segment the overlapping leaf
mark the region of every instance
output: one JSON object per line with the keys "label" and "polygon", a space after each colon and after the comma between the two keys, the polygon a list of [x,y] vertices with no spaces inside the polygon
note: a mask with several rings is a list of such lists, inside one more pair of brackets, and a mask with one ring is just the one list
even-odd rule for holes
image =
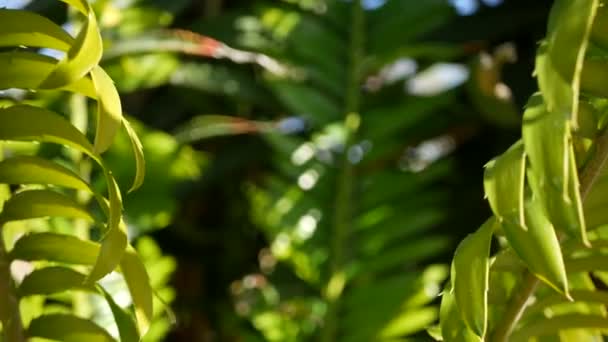
{"label": "overlapping leaf", "polygon": [[[152,292],[145,268],[127,241],[126,226],[122,220],[122,202],[119,188],[111,172],[106,167],[100,154],[109,148],[119,128],[124,125],[132,142],[137,168],[132,190],[142,184],[144,171],[143,151],[138,139],[122,115],[120,99],[111,79],[99,66],[103,49],[101,36],[95,15],[86,0],[64,0],[82,15],[82,26],[74,39],[59,26],[41,15],[21,10],[0,9],[0,47],[14,47],[14,51],[0,52],[0,89],[19,88],[30,90],[65,90],[82,94],[98,101],[98,118],[94,144],[90,143],[84,134],[59,115],[45,109],[27,105],[16,105],[0,109],[0,140],[48,142],[62,145],[80,151],[95,161],[102,170],[107,186],[107,199],[76,174],[63,166],[39,157],[16,156],[0,162],[0,182],[8,184],[40,184],[86,191],[92,194],[107,217],[100,244],[66,235],[43,233],[24,235],[7,255],[12,260],[41,260],[91,266],[89,274],[85,275],[68,268],[55,266],[34,271],[25,278],[18,290],[19,296],[42,295],[74,289],[84,289],[102,294],[106,299],[114,315],[122,341],[138,341],[140,332],[144,335],[152,317]],[[48,189],[18,191],[6,203],[0,217],[0,223],[43,217],[66,217],[93,221],[94,217],[89,209],[62,192]],[[115,341],[104,329],[87,320],[75,316],[51,314],[35,318],[27,329],[28,336],[69,341]],[[95,282],[116,269],[119,265],[132,295],[139,331],[129,314],[119,307],[105,290],[96,287]],[[26,47],[55,49],[66,53],[59,60],[22,49]]]}

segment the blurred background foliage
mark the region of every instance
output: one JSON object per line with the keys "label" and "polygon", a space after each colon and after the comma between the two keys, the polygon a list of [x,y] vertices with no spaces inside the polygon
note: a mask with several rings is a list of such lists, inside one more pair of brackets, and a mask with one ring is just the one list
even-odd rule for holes
{"label": "blurred background foliage", "polygon": [[[123,198],[129,233],[148,266],[158,297],[171,306],[173,313],[162,310],[146,341],[378,341],[429,340],[438,312],[437,297],[448,274],[447,264],[457,242],[490,215],[481,187],[482,165],[517,138],[522,105],[535,87],[532,70],[536,42],[544,35],[550,1],[498,0],[349,0],[94,0],[105,43],[103,64],[121,92],[125,112],[134,119],[149,164],[143,188]],[[63,3],[53,0],[3,1],[0,7],[25,7],[51,18],[71,33],[79,23]],[[121,136],[106,156],[125,191],[134,169],[127,138]],[[0,95],[3,102],[16,98],[42,102],[65,113],[77,111],[80,99],[8,90]],[[62,159],[61,152],[44,145],[11,147]]]}

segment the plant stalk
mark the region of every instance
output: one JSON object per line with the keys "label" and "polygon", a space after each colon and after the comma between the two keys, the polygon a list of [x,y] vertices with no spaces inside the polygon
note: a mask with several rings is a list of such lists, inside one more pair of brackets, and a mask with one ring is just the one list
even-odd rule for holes
{"label": "plant stalk", "polygon": [[[87,100],[83,95],[75,94],[70,97],[69,107],[70,105],[70,121],[81,132],[86,135],[89,125],[87,104]],[[92,167],[91,160],[85,157],[83,153],[76,150],[68,149],[73,164],[77,167],[79,176],[87,182],[90,182]],[[75,313],[81,317],[90,317],[93,312],[93,308],[90,302],[90,294],[81,291],[74,293],[72,302]],[[73,224],[74,232],[76,236],[83,240],[89,240],[90,236],[91,225],[87,220],[81,219],[74,219]],[[88,191],[77,190],[76,195],[77,202],[85,207],[90,204],[92,195]],[[78,267],[79,270],[86,273],[87,271],[86,267]]]}
{"label": "plant stalk", "polygon": [[[523,314],[529,299],[534,293],[540,282],[540,280],[531,273],[527,269],[523,280],[519,288],[510,304],[500,325],[494,331],[491,341],[496,342],[507,342],[516,325]],[[597,139],[594,154],[580,174],[580,189],[581,201],[584,203],[594,184],[600,176],[608,159],[608,129],[604,129],[602,133]]]}
{"label": "plant stalk", "polygon": [[[0,321],[2,324],[2,341],[21,342],[26,342],[24,329],[22,323],[19,306],[19,300],[16,291],[10,268],[11,264],[11,260],[6,249],[6,245],[4,239],[4,223],[0,222]],[[10,195],[10,191],[7,185],[0,185],[0,211]],[[0,160],[3,160],[3,146],[0,145]]]}
{"label": "plant stalk", "polygon": [[332,342],[338,340],[338,320],[340,308],[340,298],[346,281],[344,247],[349,234],[352,218],[352,199],[354,183],[354,164],[349,160],[348,153],[355,141],[360,121],[359,111],[360,107],[360,89],[364,51],[364,11],[360,0],[352,1],[349,59],[349,78],[345,94],[344,123],[346,134],[340,168],[337,180],[337,186],[334,206],[333,227],[330,249],[331,256],[330,267],[330,276],[324,290],[324,297],[328,305],[328,309],[321,335],[321,342]]}
{"label": "plant stalk", "polygon": [[11,275],[10,266],[11,261],[6,250],[6,246],[4,242],[3,231],[4,230],[0,229],[0,320],[2,321],[3,333],[3,340],[14,342],[25,342],[25,335],[21,320],[19,308],[19,300],[16,294],[14,283]]}

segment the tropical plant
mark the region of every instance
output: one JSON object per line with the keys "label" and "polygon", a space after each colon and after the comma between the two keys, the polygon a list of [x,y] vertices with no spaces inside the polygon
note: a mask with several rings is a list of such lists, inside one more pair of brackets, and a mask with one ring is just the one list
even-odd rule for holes
{"label": "tropical plant", "polygon": [[[362,1],[342,2],[322,2],[323,8],[296,8],[266,4],[255,6],[256,18],[249,16],[249,25],[258,28],[256,34],[276,42],[258,45],[256,51],[272,56],[289,71],[281,74],[266,74],[263,81],[288,113],[297,116],[279,121],[273,129],[257,125],[273,150],[272,160],[276,172],[249,186],[253,218],[269,241],[269,247],[259,252],[260,272],[248,275],[232,285],[236,311],[249,318],[267,341],[389,341],[417,334],[438,317],[438,309],[430,303],[435,299],[447,274],[446,266],[428,264],[449,249],[450,240],[436,229],[445,221],[448,193],[439,188],[440,182],[448,178],[453,166],[450,160],[440,160],[459,142],[444,130],[455,122],[438,120],[434,115],[455,101],[455,93],[441,88],[426,90],[422,84],[425,73],[416,75],[413,70],[397,76],[389,70],[413,64],[412,58],[429,63],[446,55],[459,55],[459,48],[449,45],[425,46],[420,37],[445,23],[454,13],[448,3],[442,1],[414,2],[392,1],[377,9],[364,9]],[[203,126],[195,121],[180,133],[200,132]],[[401,27],[405,15],[414,23],[408,30]],[[410,84],[405,95],[395,96],[403,84]],[[300,134],[284,134],[294,130]]]}
{"label": "tropical plant", "polygon": [[[218,340],[276,341],[333,340],[355,341],[408,339],[429,340],[423,328],[437,319],[439,311],[434,302],[448,271],[444,263],[456,235],[460,237],[464,221],[479,222],[478,214],[463,209],[477,206],[474,172],[463,172],[461,151],[451,152],[475,135],[519,124],[519,117],[499,69],[513,57],[507,45],[496,49],[494,55],[484,54],[467,69],[465,59],[481,48],[475,44],[462,44],[472,38],[495,42],[505,39],[495,32],[528,30],[511,24],[512,16],[539,12],[538,5],[507,6],[501,14],[502,26],[448,24],[459,19],[448,1],[358,1],[294,0],[274,1],[103,0],[92,2],[105,47],[100,63],[115,82],[125,108],[143,124],[131,120],[146,152],[147,180],[140,190],[124,197],[125,221],[131,239],[151,230],[162,247],[178,257],[179,267],[175,285],[181,288],[175,308],[183,320],[172,337],[183,341],[216,335]],[[29,152],[66,166],[86,180],[99,195],[78,191],[77,202],[103,217],[103,209],[96,204],[107,183],[103,173],[78,151],[60,150],[46,144],[26,146]],[[28,94],[26,102],[68,113],[73,125],[87,133],[88,109],[86,95],[72,94],[68,102],[56,92]],[[164,300],[173,296],[163,284],[174,261],[160,256],[150,239],[142,238],[134,243],[150,273],[152,287]],[[132,160],[129,135],[121,131],[102,161],[122,189],[136,168]],[[48,297],[43,310],[66,310],[70,301],[77,314],[113,331],[113,323],[99,308],[99,300],[63,295]],[[67,231],[83,239],[99,239],[105,229],[82,221],[51,220],[9,229],[8,245],[23,230]],[[27,6],[65,26],[66,31],[84,24],[78,11],[67,12],[55,1],[37,0]],[[29,313],[23,315],[24,326],[42,309],[36,296],[20,300]],[[100,283],[121,304],[122,293],[113,287],[120,277],[110,276]],[[492,135],[480,144],[490,151],[497,138]],[[456,195],[445,184],[458,184],[464,191]],[[229,282],[235,308],[227,307]],[[449,72],[456,76],[449,85],[441,80]],[[6,148],[12,153],[24,146],[12,144]],[[162,338],[150,332],[145,338],[153,341]],[[168,320],[161,321],[158,330],[167,329]],[[470,72],[466,88],[458,87]],[[259,250],[257,266],[251,262]],[[483,118],[474,117],[477,108]],[[39,53],[57,54],[47,49]]]}
{"label": "tropical plant", "polygon": [[[606,275],[606,175],[605,164],[608,154],[606,122],[606,52],[608,7],[600,0],[565,1],[559,0],[554,3],[549,18],[546,37],[537,50],[535,73],[540,91],[530,97],[523,116],[522,137],[505,152],[486,165],[484,179],[485,193],[494,215],[475,232],[461,242],[455,253],[451,270],[451,281],[443,293],[441,305],[441,334],[444,341],[601,341],[605,332],[607,295],[605,289],[608,283]],[[492,248],[493,235],[498,242],[496,248]]]}
{"label": "tropical plant", "polygon": [[[69,118],[41,106],[45,100],[10,96],[3,100],[0,110],[0,138],[5,157],[0,163],[0,178],[3,206],[0,216],[0,313],[3,341],[17,342],[36,337],[65,341],[138,341],[146,334],[153,319],[153,289],[146,268],[135,250],[128,241],[126,224],[123,219],[121,193],[111,169],[101,155],[110,147],[118,131],[123,127],[131,143],[136,170],[130,191],[137,189],[143,182],[144,162],[141,144],[128,121],[123,117],[120,99],[111,79],[98,64],[102,55],[102,41],[95,14],[85,0],[66,0],[79,18],[80,31],[73,37],[48,18],[26,10],[0,9],[0,89],[20,89],[58,96],[60,90],[71,93]],[[94,143],[89,142],[87,127],[88,111],[87,98],[97,101]],[[107,302],[103,310],[111,312],[115,322],[108,324],[92,305],[99,302],[82,294],[91,293]],[[158,252],[142,242],[138,248],[146,253],[146,260],[159,260]],[[101,190],[90,181],[97,172],[105,180]],[[61,52],[58,59],[46,55],[36,48],[52,49]],[[119,303],[117,291],[127,291],[131,295]],[[120,277],[107,277],[114,271],[119,271]],[[156,284],[161,287],[166,280],[161,278]]]}
{"label": "tropical plant", "polygon": [[[439,230],[448,223],[450,193],[440,186],[456,173],[453,158],[443,158],[471,133],[453,126],[467,120],[449,109],[459,102],[459,92],[434,81],[443,66],[434,63],[463,57],[464,49],[459,45],[426,40],[428,35],[456,16],[448,1],[405,2],[392,0],[374,9],[360,1],[294,1],[272,2],[259,1],[245,5],[216,18],[195,20],[184,25],[193,31],[167,28],[181,10],[155,10],[142,1],[122,12],[114,2],[107,2],[101,12],[110,38],[104,63],[122,91],[147,100],[137,99],[150,121],[156,110],[163,125],[177,126],[175,138],[182,143],[199,143],[203,139],[225,135],[258,133],[270,148],[252,150],[250,140],[240,140],[237,148],[214,156],[223,189],[234,183],[230,169],[250,151],[270,160],[272,171],[248,177],[246,189],[251,205],[251,215],[269,245],[259,253],[259,270],[232,284],[236,312],[248,318],[266,341],[326,340],[389,340],[406,336],[426,337],[423,328],[437,319],[438,309],[432,304],[448,271],[444,265],[429,265],[450,249],[450,238]],[[511,99],[497,98],[494,89],[500,79],[501,52],[495,53],[496,65],[489,70],[477,68],[470,89],[478,105],[491,113],[485,116],[502,125],[518,123]],[[240,335],[255,340],[261,338],[237,323]],[[141,25],[126,25],[131,16],[149,18]],[[235,115],[204,115],[190,119],[192,112],[215,113]],[[185,236],[190,240],[200,235],[190,232]],[[158,89],[168,83],[176,90]],[[464,73],[462,65],[456,65],[456,73]],[[230,257],[213,260],[217,265]],[[181,99],[179,106],[172,101],[174,97]],[[404,30],[402,23],[407,21],[411,26]],[[188,6],[179,1],[174,7]]]}

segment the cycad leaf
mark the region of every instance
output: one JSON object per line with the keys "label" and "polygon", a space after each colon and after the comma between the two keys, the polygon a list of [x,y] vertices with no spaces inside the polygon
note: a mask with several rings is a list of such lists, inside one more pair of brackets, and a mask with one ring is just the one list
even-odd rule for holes
{"label": "cycad leaf", "polygon": [[[68,263],[72,264],[93,265],[96,261],[101,246],[96,243],[61,234],[48,233],[27,234],[17,241],[10,255],[12,260],[16,259],[30,261],[43,260]],[[132,247],[128,247],[120,263],[120,267],[130,292],[135,310],[139,332],[143,336],[148,329],[153,317],[153,293],[150,283],[150,279],[145,267]]]}
{"label": "cycad leaf", "polygon": [[[0,89],[16,88],[27,89],[49,89],[41,84],[56,66],[57,62],[54,58],[26,51],[15,51],[13,52],[4,52],[0,53],[0,65],[10,65],[10,67],[0,68]],[[95,89],[89,77],[84,77],[57,89],[61,89],[79,93],[91,98],[96,98],[96,94]]]}
{"label": "cycad leaf", "polygon": [[131,315],[122,308],[118,306],[110,294],[102,288],[100,286],[100,289],[109,305],[114,317],[115,321],[117,325],[120,337],[121,342],[135,342],[140,341],[140,337],[138,332],[137,327]]}
{"label": "cycad leaf", "polygon": [[73,38],[59,26],[47,18],[33,12],[21,10],[0,9],[0,46],[18,46],[41,47],[49,48],[63,51],[67,51],[73,42]]}
{"label": "cycad leaf", "polygon": [[79,289],[91,292],[98,292],[104,296],[112,312],[118,328],[122,342],[140,341],[134,321],[129,313],[116,304],[111,295],[100,286],[85,285],[84,282],[86,277],[85,275],[70,268],[55,266],[36,270],[26,276],[20,285],[18,290],[21,297],[36,295],[48,295],[74,289]]}
{"label": "cycad leaf", "polygon": [[505,221],[502,226],[508,241],[512,248],[534,274],[559,292],[568,296],[568,285],[564,263],[560,245],[555,231],[551,223],[546,217],[538,200],[528,200],[525,207],[527,231],[523,229],[519,226]]}
{"label": "cycad leaf", "polygon": [[95,86],[97,91],[98,111],[98,119],[94,145],[96,153],[101,153],[107,150],[112,143],[116,134],[122,123],[122,110],[119,96],[111,78],[107,74],[101,67],[97,66],[91,70],[91,77]]}
{"label": "cycad leaf", "polygon": [[524,196],[525,174],[525,157],[523,143],[519,141],[501,156],[491,161],[485,166],[484,181],[484,190],[493,212],[500,221],[506,219],[517,224],[524,226]]}
{"label": "cycad leaf", "polygon": [[77,288],[93,292],[96,291],[95,287],[84,285],[85,275],[70,268],[57,266],[53,266],[35,270],[26,276],[23,280],[18,289],[19,294],[21,297],[35,295],[48,295]]}
{"label": "cycad leaf", "polygon": [[145,161],[143,152],[143,148],[142,144],[134,130],[129,122],[123,116],[122,122],[131,142],[133,152],[135,160],[136,172],[134,180],[129,192],[133,191],[140,187],[143,183],[145,176]]}
{"label": "cycad leaf", "polygon": [[0,108],[0,140],[34,141],[58,143],[69,146],[86,154],[98,161],[100,160],[97,154],[93,152],[93,147],[82,133],[61,116],[45,109],[28,105],[18,105],[5,108]]}
{"label": "cycad leaf", "polygon": [[565,315],[560,315],[545,319],[538,320],[527,325],[514,332],[510,339],[513,341],[527,341],[531,338],[537,336],[547,335],[558,332],[562,330],[581,329],[604,329],[608,328],[608,320],[605,318],[597,315],[575,314],[567,314]]}
{"label": "cycad leaf", "polygon": [[101,59],[103,48],[101,36],[97,24],[94,13],[90,10],[87,14],[87,20],[64,59],[60,61],[52,72],[42,83],[42,87],[47,88],[56,88],[68,85],[82,78],[95,67],[96,67]]}
{"label": "cycad leaf", "polygon": [[60,193],[48,190],[26,190],[18,193],[14,195],[4,204],[4,208],[0,214],[0,222],[5,222],[57,216],[57,217],[78,218],[94,221],[90,213],[74,200]]}
{"label": "cycad leaf", "polygon": [[147,332],[153,317],[153,292],[150,283],[149,277],[145,267],[133,248],[129,246],[120,264],[121,269],[130,292],[135,310],[139,332],[143,336]]}
{"label": "cycad leaf", "polygon": [[127,238],[126,225],[122,221],[121,202],[120,193],[117,183],[108,171],[106,178],[109,182],[108,187],[109,199],[110,203],[109,210],[109,227],[103,239],[97,260],[87,279],[87,282],[95,282],[114,270],[120,262],[128,243]]}
{"label": "cycad leaf", "polygon": [[[103,166],[99,155],[94,152],[93,148],[84,135],[62,117],[44,109],[25,105],[19,105],[0,109],[0,139],[7,140],[34,140],[58,143],[70,146],[90,156]],[[126,234],[119,224],[121,215],[122,203],[118,187],[110,172],[104,171],[108,185],[110,207],[109,214],[108,235],[104,242],[107,247],[102,249],[106,266],[95,267],[93,276],[100,278],[108,272],[107,268],[111,265],[115,267],[119,263],[122,251],[118,251],[121,245],[123,252],[126,245]]]}
{"label": "cycad leaf", "polygon": [[68,169],[56,163],[38,157],[24,156],[18,156],[0,161],[0,183],[11,184],[50,184],[80,190],[91,191],[87,183],[75,173]]}
{"label": "cycad leaf", "polygon": [[16,242],[14,248],[10,251],[10,256],[12,260],[16,259],[30,261],[44,260],[74,264],[87,265],[92,265],[95,261],[100,248],[99,244],[89,241],[79,239],[73,236],[53,233],[35,233],[25,235]]}
{"label": "cycad leaf", "polygon": [[455,252],[452,269],[451,279],[455,300],[463,320],[468,327],[478,336],[484,338],[487,326],[488,308],[488,296],[487,296],[489,280],[489,256],[491,240],[495,225],[495,219],[491,218],[482,225],[480,229],[466,237],[459,245]]}
{"label": "cycad leaf", "polygon": [[454,294],[449,285],[443,292],[440,309],[440,324],[443,341],[466,342],[481,342],[481,339],[470,330],[462,320],[456,303]]}
{"label": "cycad leaf", "polygon": [[425,307],[415,308],[408,308],[404,310],[399,314],[388,322],[384,328],[379,332],[378,337],[384,340],[386,340],[415,333],[435,322],[438,317],[438,311],[436,307],[430,306]]}
{"label": "cycad leaf", "polygon": [[548,112],[545,107],[540,96],[536,94],[531,97],[524,115],[522,134],[525,147],[525,151],[528,156],[531,167],[527,175],[535,180],[530,183],[533,193],[538,196],[550,220],[556,228],[561,229],[580,238],[583,243],[588,244],[579,190],[578,174],[576,170],[572,148],[569,143],[571,139],[568,120],[563,112]]}
{"label": "cycad leaf", "polygon": [[72,315],[60,314],[48,314],[33,319],[27,331],[28,336],[33,337],[39,337],[56,340],[64,342],[116,342],[105,330],[89,320],[83,319]]}
{"label": "cycad leaf", "polygon": [[[539,86],[549,111],[555,111],[569,115],[575,115],[578,108],[578,103],[580,76],[594,18],[599,2],[598,0],[558,0],[553,6],[549,18],[546,42],[538,56],[545,61],[537,64],[537,72]],[[575,10],[578,15],[571,15]]]}
{"label": "cycad leaf", "polygon": [[81,13],[86,16],[90,10],[89,3],[85,0],[59,0],[70,5],[74,7]]}

